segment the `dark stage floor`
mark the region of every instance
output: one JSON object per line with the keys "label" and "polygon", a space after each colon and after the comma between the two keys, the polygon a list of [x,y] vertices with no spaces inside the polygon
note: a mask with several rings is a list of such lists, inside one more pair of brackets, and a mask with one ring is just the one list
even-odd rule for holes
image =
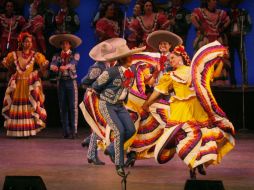
{"label": "dark stage floor", "polygon": [[[79,135],[80,137],[74,140],[63,139],[61,136],[61,130],[56,128],[48,128],[38,134],[38,136],[27,139],[23,139],[7,138],[2,128],[0,132],[0,189],[3,185],[5,176],[8,175],[34,176],[41,176],[48,190],[112,190],[121,190],[120,177],[116,174],[114,166],[109,159],[100,152],[100,158],[106,162],[106,166],[96,166],[88,164],[86,158],[87,149],[81,148],[80,143],[84,134],[88,135],[89,130],[79,129]],[[226,156],[220,165],[212,166],[207,169],[208,176],[198,176],[198,179],[209,180],[222,180],[226,190],[249,190],[254,189],[254,182],[253,178],[254,174],[254,133],[238,133],[235,149]],[[187,168],[180,159],[176,156],[173,160],[163,165],[158,165],[153,159],[137,161],[134,168],[128,169],[131,173],[128,178],[127,189],[132,190],[183,190],[185,183],[189,176]]]}

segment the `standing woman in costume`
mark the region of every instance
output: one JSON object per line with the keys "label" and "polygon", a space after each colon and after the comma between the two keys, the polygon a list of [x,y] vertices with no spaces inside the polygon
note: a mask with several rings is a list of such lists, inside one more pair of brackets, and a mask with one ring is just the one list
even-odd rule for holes
{"label": "standing woman in costume", "polygon": [[5,67],[15,72],[14,73],[10,80],[5,94],[3,106],[2,113],[5,119],[4,125],[7,130],[7,136],[22,137],[34,136],[38,132],[42,129],[45,128],[46,112],[44,108],[44,102],[45,98],[43,92],[38,70],[35,69],[36,64],[38,65],[42,73],[46,71],[48,64],[48,62],[44,56],[40,53],[36,52],[32,50],[32,35],[28,33],[21,33],[18,38],[20,49],[21,50],[10,52],[4,59],[2,63]]}
{"label": "standing woman in costume", "polygon": [[133,123],[129,113],[124,106],[124,102],[126,102],[128,98],[128,92],[133,83],[134,78],[134,74],[129,68],[132,63],[132,59],[131,55],[138,52],[144,50],[144,48],[138,48],[131,51],[126,44],[119,44],[116,48],[116,52],[111,54],[107,57],[105,56],[106,60],[109,61],[117,60],[118,64],[104,71],[95,82],[92,86],[93,90],[100,94],[99,106],[103,116],[107,123],[114,133],[114,141],[106,148],[105,153],[110,156],[111,160],[115,163],[116,167],[117,174],[122,177],[126,176],[125,175],[124,166],[124,143],[132,137],[135,133],[135,127]]}
{"label": "standing woman in costume", "polygon": [[[219,74],[223,64],[220,57],[225,54],[226,48],[216,41],[199,50],[199,54],[195,55],[192,68],[190,66],[190,60],[183,46],[177,46],[171,54],[170,59],[170,63],[174,70],[163,75],[150,98],[144,103],[143,108],[145,111],[149,111],[149,106],[162,94],[169,94],[172,90],[176,94],[170,98],[170,115],[169,120],[163,134],[158,141],[155,148],[155,157],[158,163],[162,164],[172,159],[175,153],[187,164],[190,169],[190,178],[196,179],[196,167],[201,175],[207,175],[203,166],[207,166],[211,164],[218,164],[224,155],[228,153],[234,146],[234,128],[231,122],[228,121],[224,112],[219,107],[216,101],[210,91],[210,82],[209,77],[213,77]],[[212,71],[215,64],[217,65],[216,70]],[[202,68],[204,72],[201,72]]]}
{"label": "standing woman in costume", "polygon": [[0,58],[6,56],[8,52],[14,51],[18,48],[17,46],[18,42],[17,40],[18,36],[26,22],[24,17],[20,15],[16,15],[15,12],[15,8],[17,8],[17,6],[13,0],[9,0],[5,1],[4,6],[5,9],[3,14],[0,14],[0,35],[1,39],[0,46]]}

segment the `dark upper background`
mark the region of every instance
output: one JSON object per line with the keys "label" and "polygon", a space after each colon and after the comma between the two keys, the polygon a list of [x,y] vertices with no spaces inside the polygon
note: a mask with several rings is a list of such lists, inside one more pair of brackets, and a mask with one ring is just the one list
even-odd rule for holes
{"label": "dark upper background", "polygon": [[[80,5],[74,10],[78,13],[80,20],[80,29],[77,35],[82,38],[83,42],[81,46],[76,50],[81,54],[81,59],[78,66],[78,77],[79,81],[87,72],[89,67],[94,63],[91,59],[88,54],[91,48],[96,44],[96,40],[94,30],[91,26],[92,21],[98,9],[99,4],[99,0],[80,0]],[[253,64],[254,56],[254,31],[252,28],[252,32],[248,33],[245,40],[246,46],[246,54],[248,66],[248,77],[249,85],[254,85],[254,62]],[[193,50],[192,45],[195,35],[195,31],[193,25],[190,30],[188,35],[186,47],[187,51],[192,58],[193,55]],[[253,22],[254,18],[254,1],[246,1],[242,2],[239,7],[245,8],[249,13]],[[241,67],[239,63],[238,58],[236,58],[236,64],[235,62],[237,84],[241,84]],[[191,11],[195,8],[200,6],[200,0],[193,0],[183,5]],[[132,0],[128,6],[122,6],[123,10],[126,10],[127,16],[131,16],[133,7],[136,0]],[[161,3],[167,2],[167,0],[156,0]],[[26,7],[25,11],[25,15],[29,14],[28,13],[28,9]],[[53,9],[56,7],[52,7]]]}

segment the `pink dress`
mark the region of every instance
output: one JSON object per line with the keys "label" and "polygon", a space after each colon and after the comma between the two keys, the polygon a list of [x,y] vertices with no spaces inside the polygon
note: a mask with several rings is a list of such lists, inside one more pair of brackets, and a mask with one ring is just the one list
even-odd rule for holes
{"label": "pink dress", "polygon": [[216,9],[215,12],[211,12],[204,8],[196,8],[192,13],[192,19],[195,19],[201,27],[197,28],[197,34],[193,45],[195,49],[196,50],[205,45],[216,40],[223,44],[227,44],[227,40],[225,32],[224,33],[226,23],[230,24],[229,23],[229,18],[227,14],[224,10]]}
{"label": "pink dress", "polygon": [[144,16],[140,16],[135,19],[133,19],[131,23],[129,25],[129,29],[131,32],[131,33],[128,38],[130,48],[137,47],[141,44],[146,45],[146,39],[149,33],[162,29],[167,29],[169,25],[169,22],[166,16],[167,15],[165,15],[161,13],[154,13],[154,18],[155,19],[151,20],[150,26],[146,26],[144,23]]}

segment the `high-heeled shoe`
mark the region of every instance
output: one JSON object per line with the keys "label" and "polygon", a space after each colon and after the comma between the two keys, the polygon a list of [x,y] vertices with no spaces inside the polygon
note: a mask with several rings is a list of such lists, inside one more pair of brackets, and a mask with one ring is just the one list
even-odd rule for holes
{"label": "high-heeled shoe", "polygon": [[123,166],[117,165],[116,166],[116,170],[118,175],[122,177],[125,177],[125,172]]}
{"label": "high-heeled shoe", "polygon": [[195,180],[196,180],[196,174],[195,167],[194,169],[190,169],[190,179]]}
{"label": "high-heeled shoe", "polygon": [[90,163],[96,165],[105,165],[105,162],[101,161],[99,158],[89,159],[88,157],[88,163]]}
{"label": "high-heeled shoe", "polygon": [[198,172],[202,175],[206,175],[206,172],[204,168],[203,164],[199,165],[197,167]]}

